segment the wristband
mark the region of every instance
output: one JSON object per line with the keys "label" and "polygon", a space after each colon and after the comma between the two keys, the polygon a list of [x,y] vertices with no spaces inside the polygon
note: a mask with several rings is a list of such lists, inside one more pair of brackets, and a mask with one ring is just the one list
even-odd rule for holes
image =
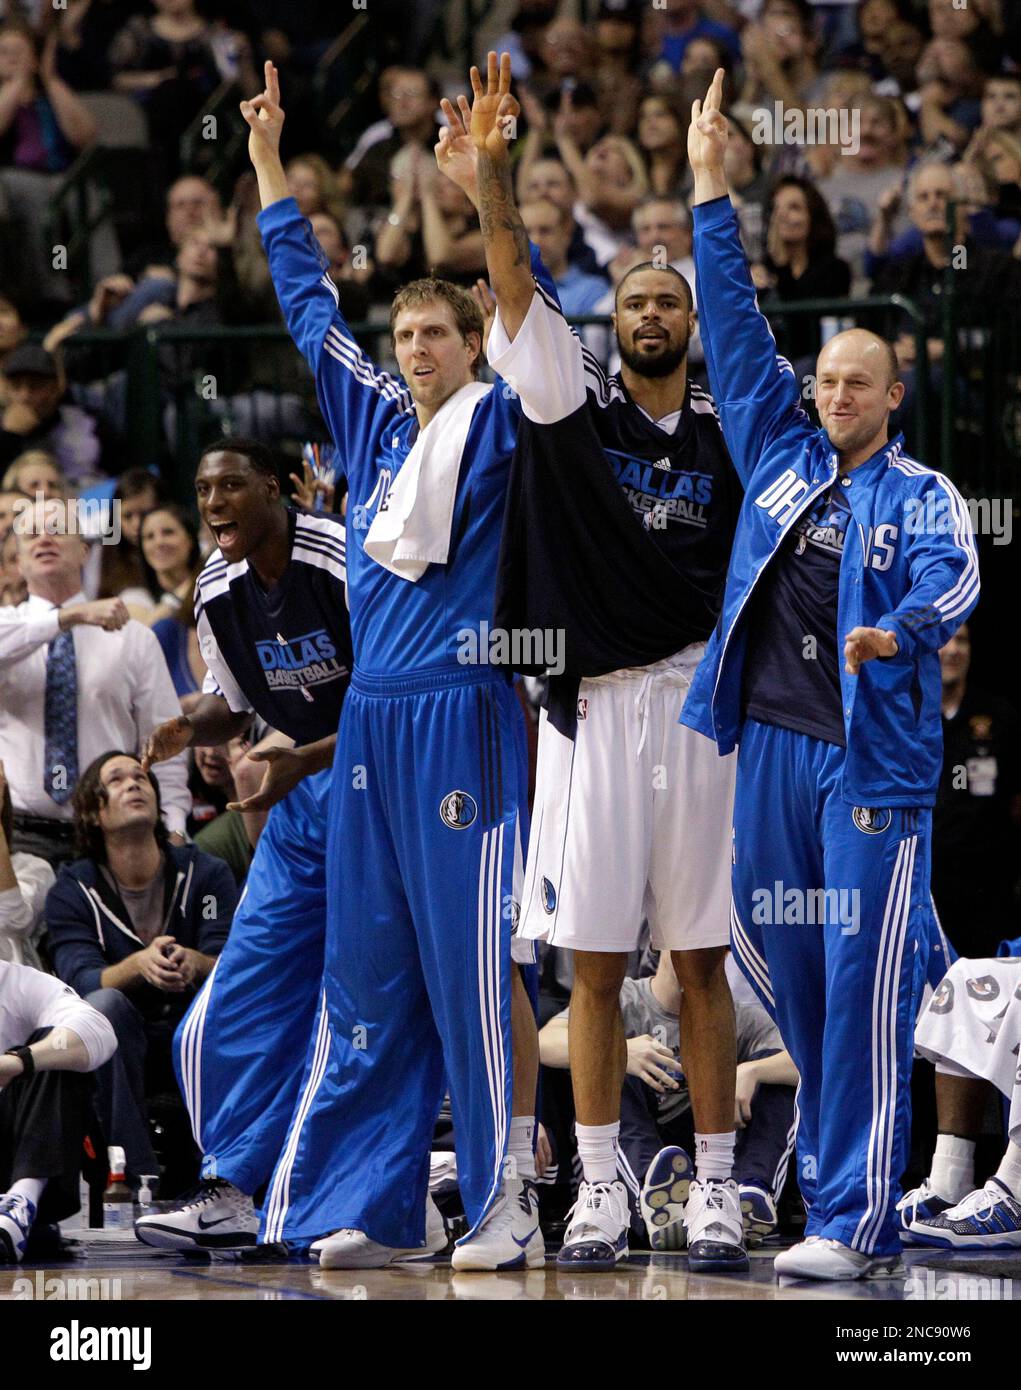
{"label": "wristband", "polygon": [[7,1049],[4,1054],[16,1057],[23,1063],[23,1076],[28,1079],[35,1074],[36,1068],[34,1056],[29,1046],[18,1046]]}

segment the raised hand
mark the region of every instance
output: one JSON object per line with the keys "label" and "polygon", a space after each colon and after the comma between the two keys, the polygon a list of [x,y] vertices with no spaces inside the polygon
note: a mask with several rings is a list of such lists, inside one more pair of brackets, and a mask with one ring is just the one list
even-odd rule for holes
{"label": "raised hand", "polygon": [[717,69],[703,102],[695,99],[692,105],[691,118],[687,138],[689,162],[696,177],[700,174],[723,175],[723,164],[728,135],[727,123],[721,112],[721,106],[724,76],[724,69]]}
{"label": "raised hand", "polygon": [[281,134],[285,117],[280,102],[279,76],[276,68],[272,62],[266,61],[264,69],[266,86],[263,92],[252,99],[240,102],[241,113],[250,129],[249,144],[249,155],[253,163],[258,166],[259,161],[267,156],[278,159]]}
{"label": "raised hand", "polygon": [[479,278],[469,290],[470,294],[482,311],[484,327],[483,334],[483,353],[487,351],[489,336],[495,319],[497,308],[497,303],[485,279]]}
{"label": "raised hand", "polygon": [[505,161],[509,158],[509,134],[520,111],[520,106],[510,92],[511,76],[511,59],[509,53],[503,53],[498,60],[495,51],[490,51],[487,60],[487,80],[484,88],[478,68],[473,66],[470,71],[473,94],[470,116],[470,136],[477,150],[485,153],[494,160]]}
{"label": "raised hand", "polygon": [[457,108],[446,98],[441,99],[441,108],[448,124],[440,130],[439,138],[434,150],[437,168],[448,178],[464,191],[477,207],[477,149],[469,131],[471,116],[471,107],[463,94],[457,97]]}
{"label": "raised hand", "polygon": [[145,745],[141,760],[142,770],[148,772],[153,763],[165,761],[175,756],[189,746],[194,735],[194,729],[189,719],[185,716],[178,716],[168,720],[156,727],[150,735]]}

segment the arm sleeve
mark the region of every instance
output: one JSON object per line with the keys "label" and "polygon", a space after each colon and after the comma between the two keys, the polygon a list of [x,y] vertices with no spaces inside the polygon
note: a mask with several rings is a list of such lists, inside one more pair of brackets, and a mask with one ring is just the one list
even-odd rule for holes
{"label": "arm sleeve", "polygon": [[701,338],[713,393],[728,448],[745,488],[765,446],[794,421],[807,429],[810,424],[800,406],[800,393],[792,365],[778,354],[774,337],[759,307],[740,237],[738,220],[728,196],[698,205],[694,210],[694,246]]}
{"label": "arm sleeve", "polygon": [[57,977],[84,997],[101,987],[101,975],[108,965],[97,915],[90,906],[80,886],[73,876],[62,874],[46,900],[47,945]]}
{"label": "arm sleeve", "polygon": [[385,432],[386,426],[412,411],[411,397],[402,383],[377,367],[356,344],[340,311],[338,290],[327,273],[327,261],[306,220],[302,217],[293,198],[285,198],[260,211],[257,219],[268,257],[271,276],[289,331],[315,376],[319,402],[347,472],[372,461],[372,443]]}
{"label": "arm sleeve", "polygon": [[937,650],[946,644],[977,603],[980,588],[978,558],[967,507],[951,481],[936,472],[926,478],[927,485],[921,495],[907,500],[903,532],[907,545],[910,588],[896,608],[879,618],[875,626],[895,633],[900,651],[891,660]]}
{"label": "arm sleeve", "polygon": [[41,646],[54,640],[59,632],[59,613],[56,609],[40,617],[26,617],[13,608],[0,608],[0,669],[20,660]]}
{"label": "arm sleeve", "polygon": [[47,895],[55,880],[53,869],[44,859],[33,857],[30,863],[20,859],[15,871],[18,882],[18,887],[0,892],[0,932],[23,939],[28,939],[43,915]]}
{"label": "arm sleeve", "polygon": [[227,664],[223,659],[201,602],[200,594],[197,589],[195,597],[196,629],[202,658],[207,668],[202,687],[202,693],[217,695],[225,700],[234,713],[248,713],[253,708],[241,690]]}
{"label": "arm sleeve", "polygon": [[226,863],[210,855],[203,854],[203,873],[202,896],[199,902],[200,929],[198,933],[197,950],[209,956],[218,956],[226,943],[237,904],[238,894],[234,877]]}
{"label": "arm sleeve", "polygon": [[[158,640],[150,630],[133,621],[125,630],[138,629],[133,635],[136,645],[130,673],[133,679],[132,708],[135,725],[136,748],[140,749],[156,726],[180,715],[180,705]],[[159,783],[163,819],[169,831],[184,834],[187,817],[191,809],[191,798],[187,785],[187,757],[183,752],[168,760],[154,765],[153,771]]]}
{"label": "arm sleeve", "polygon": [[509,339],[498,311],[491,330],[487,356],[490,364],[520,398],[524,415],[537,424],[552,424],[574,414],[586,401],[586,363],[582,342],[568,324],[558,305],[538,283],[525,319],[513,340]]}

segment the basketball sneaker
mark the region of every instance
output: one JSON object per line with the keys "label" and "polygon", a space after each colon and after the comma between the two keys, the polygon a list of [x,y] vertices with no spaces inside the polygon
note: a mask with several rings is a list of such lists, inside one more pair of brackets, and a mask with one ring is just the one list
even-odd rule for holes
{"label": "basketball sneaker", "polygon": [[1021,1203],[995,1175],[983,1187],[969,1194],[958,1203],[928,1217],[918,1219],[913,1224],[911,1230],[916,1243],[944,1247],[970,1249],[1000,1249],[1021,1247]]}
{"label": "basketball sneaker", "polygon": [[762,1186],[756,1183],[746,1183],[739,1186],[740,1201],[746,1244],[750,1247],[759,1245],[768,1237],[775,1233],[778,1225],[778,1214],[772,1194]]}
{"label": "basketball sneaker", "polygon": [[451,1259],[452,1268],[459,1271],[476,1270],[488,1271],[541,1268],[545,1263],[545,1242],[539,1225],[537,1188],[532,1180],[508,1178],[488,1215],[474,1234],[456,1246]]}
{"label": "basketball sneaker", "polygon": [[683,1221],[685,1205],[694,1172],[690,1158],[682,1147],[669,1146],[662,1149],[652,1160],[646,1173],[639,1200],[641,1212],[653,1251],[671,1251],[682,1250],[687,1242]]}
{"label": "basketball sneaker", "polygon": [[557,1256],[557,1268],[581,1272],[595,1272],[613,1269],[620,1260],[627,1258],[630,1215],[625,1186],[621,1181],[593,1183],[583,1181],[580,1185],[578,1199],[568,1214],[568,1222],[563,1245]]}
{"label": "basketball sneaker", "polygon": [[927,1177],[920,1186],[907,1192],[897,1204],[896,1210],[900,1213],[900,1240],[906,1244],[924,1243],[917,1240],[915,1234],[916,1222],[924,1223],[954,1205],[951,1201],[945,1200],[934,1192]]}
{"label": "basketball sneaker", "polygon": [[135,1235],[145,1244],[164,1249],[229,1249],[255,1247],[260,1224],[251,1198],[226,1181],[217,1179],[204,1181],[166,1210],[140,1217],[134,1224]]}
{"label": "basketball sneaker", "polygon": [[26,1245],[37,1211],[35,1203],[20,1193],[0,1195],[0,1263],[19,1263],[23,1257]]}
{"label": "basketball sneaker", "polygon": [[690,1184],[685,1213],[689,1269],[698,1272],[744,1272],[749,1268],[748,1257],[744,1245],[744,1231],[739,1192],[736,1181],[712,1179],[701,1182],[696,1179]]}
{"label": "basketball sneaker", "polygon": [[777,1255],[774,1261],[774,1270],[777,1275],[801,1279],[832,1280],[850,1280],[870,1278],[892,1278],[902,1276],[905,1268],[899,1253],[884,1255],[868,1255],[852,1249],[836,1239],[813,1236]]}
{"label": "basketball sneaker", "polygon": [[362,1231],[355,1229],[342,1229],[313,1243],[309,1251],[313,1257],[318,1256],[320,1267],[330,1269],[384,1268],[396,1263],[428,1258],[444,1249],[447,1244],[447,1234],[442,1215],[434,1200],[427,1196],[425,1242],[423,1246],[404,1249],[381,1244],[372,1240]]}

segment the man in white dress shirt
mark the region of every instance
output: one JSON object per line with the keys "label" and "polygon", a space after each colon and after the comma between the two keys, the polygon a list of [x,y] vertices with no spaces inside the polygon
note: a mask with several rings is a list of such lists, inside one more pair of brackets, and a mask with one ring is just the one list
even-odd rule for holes
{"label": "man in white dress shirt", "polygon": [[[74,504],[52,500],[26,507],[15,520],[19,564],[29,592],[25,603],[0,611],[0,757],[4,762],[14,809],[14,849],[39,854],[55,866],[72,857],[72,796],[79,773],[98,755],[112,748],[140,750],[155,727],[181,711],[159,642],[148,628],[130,618],[120,598],[86,601],[81,578],[87,547],[77,532]],[[157,767],[165,826],[182,839],[190,804],[184,754]]]}

